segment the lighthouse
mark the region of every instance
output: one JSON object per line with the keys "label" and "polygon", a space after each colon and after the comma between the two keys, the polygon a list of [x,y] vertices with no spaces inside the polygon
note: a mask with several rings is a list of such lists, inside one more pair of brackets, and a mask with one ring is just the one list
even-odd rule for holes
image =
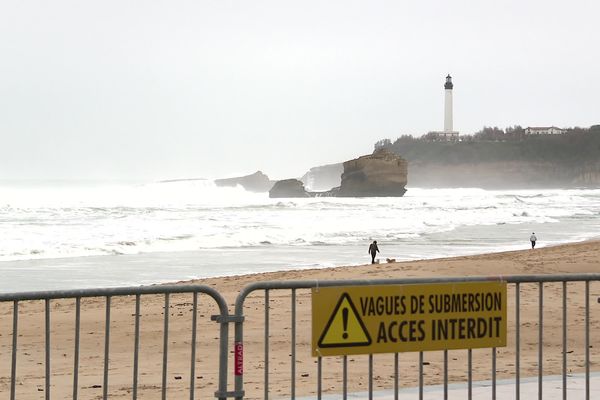
{"label": "lighthouse", "polygon": [[444,128],[444,133],[449,133],[453,132],[453,97],[452,99],[453,88],[452,77],[448,74],[446,78],[446,81],[444,86],[445,90]]}
{"label": "lighthouse", "polygon": [[443,131],[439,132],[438,131],[430,132],[434,140],[457,141],[459,140],[459,132],[453,130],[453,88],[452,77],[448,74],[444,85],[445,93],[444,116],[444,127]]}

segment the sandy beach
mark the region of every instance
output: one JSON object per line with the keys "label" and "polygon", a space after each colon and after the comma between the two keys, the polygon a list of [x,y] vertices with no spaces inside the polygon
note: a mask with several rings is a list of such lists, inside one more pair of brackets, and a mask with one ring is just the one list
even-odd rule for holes
{"label": "sandy beach", "polygon": [[[225,298],[232,314],[236,295],[248,284],[259,281],[365,279],[459,276],[503,276],[519,274],[600,273],[600,240],[537,249],[430,260],[297,271],[290,271],[207,279],[178,284],[205,284],[217,289]],[[45,305],[43,301],[20,302],[17,373],[17,399],[44,399],[45,354],[44,349]],[[135,296],[111,299],[109,398],[130,398],[133,364]],[[160,399],[163,354],[164,296],[142,296],[138,398]],[[103,379],[105,298],[85,298],[82,302],[79,399],[101,399]],[[269,302],[270,337],[269,364],[269,391],[272,398],[290,397],[291,346],[290,341],[291,296],[289,290],[270,291]],[[167,381],[168,398],[189,397],[190,384],[191,294],[170,296],[169,340]],[[74,341],[74,299],[51,301],[51,393],[53,398],[67,398],[72,396]],[[249,295],[245,306],[244,376],[247,398],[262,398],[264,390],[264,300],[263,292]],[[217,312],[214,302],[201,294],[198,309],[198,331],[194,383],[196,398],[211,398],[216,388],[218,325],[209,318]],[[310,356],[310,290],[298,290],[296,296],[296,396],[315,394],[317,375],[316,359]],[[544,375],[552,375],[562,373],[562,284],[544,284]],[[522,284],[520,292],[521,304],[521,377],[536,376],[538,369],[538,284]],[[585,287],[583,283],[568,284],[568,372],[584,372],[585,341],[584,322]],[[5,397],[10,390],[12,303],[2,303],[0,309],[0,393]],[[515,378],[515,332],[514,285],[508,285],[508,347],[497,349],[497,379]],[[598,370],[600,361],[600,339],[595,333],[600,327],[600,283],[592,282],[590,288],[591,341],[590,345],[591,371]],[[393,389],[394,355],[387,354],[374,356],[374,390]],[[368,386],[368,356],[349,356],[348,376],[350,391],[366,391]],[[341,358],[334,357],[323,360],[323,392],[341,393]],[[418,353],[402,353],[400,357],[400,385],[410,387],[417,385]],[[442,352],[429,352],[424,355],[425,384],[440,384],[443,376]],[[491,349],[475,349],[473,353],[473,380],[491,379]],[[464,380],[467,373],[467,350],[449,351],[449,379],[454,382]],[[233,355],[229,355],[229,389],[233,391]],[[230,352],[233,352],[233,324],[230,329]]]}

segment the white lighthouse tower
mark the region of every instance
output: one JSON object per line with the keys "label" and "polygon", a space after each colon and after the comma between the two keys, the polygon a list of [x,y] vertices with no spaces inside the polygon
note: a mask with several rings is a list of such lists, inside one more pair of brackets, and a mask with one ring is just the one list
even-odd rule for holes
{"label": "white lighthouse tower", "polygon": [[448,73],[444,87],[445,91],[444,123],[444,128],[443,132],[439,132],[438,135],[439,138],[447,140],[458,140],[459,132],[453,130],[453,87],[452,78]]}
{"label": "white lighthouse tower", "polygon": [[446,81],[444,86],[445,90],[445,101],[444,124],[444,132],[448,132],[448,133],[453,131],[453,110],[452,97],[453,85],[451,76],[448,74],[446,78]]}

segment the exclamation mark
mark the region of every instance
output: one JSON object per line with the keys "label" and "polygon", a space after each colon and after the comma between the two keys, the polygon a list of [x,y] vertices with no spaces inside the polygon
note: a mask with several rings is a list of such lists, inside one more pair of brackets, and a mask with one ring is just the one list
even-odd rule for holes
{"label": "exclamation mark", "polygon": [[345,307],[342,309],[343,325],[344,334],[342,335],[343,339],[347,339],[348,337],[347,329],[348,323],[348,309],[349,308]]}

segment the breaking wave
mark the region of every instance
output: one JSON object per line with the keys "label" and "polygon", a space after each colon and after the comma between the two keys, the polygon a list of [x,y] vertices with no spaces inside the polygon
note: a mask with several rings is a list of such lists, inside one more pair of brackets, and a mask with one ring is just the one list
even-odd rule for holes
{"label": "breaking wave", "polygon": [[[581,221],[599,220],[600,212],[600,190],[545,190],[491,191],[479,189],[410,189],[403,198],[355,198],[269,199],[267,193],[248,193],[240,187],[226,188],[216,187],[212,181],[196,180],[141,184],[124,183],[78,183],[19,185],[0,184],[0,236],[0,261],[68,257],[190,251],[205,249],[277,246],[308,246],[355,245],[375,237],[398,242],[408,242],[469,227],[550,224],[571,219]],[[584,236],[595,236],[600,232],[584,232]]]}

